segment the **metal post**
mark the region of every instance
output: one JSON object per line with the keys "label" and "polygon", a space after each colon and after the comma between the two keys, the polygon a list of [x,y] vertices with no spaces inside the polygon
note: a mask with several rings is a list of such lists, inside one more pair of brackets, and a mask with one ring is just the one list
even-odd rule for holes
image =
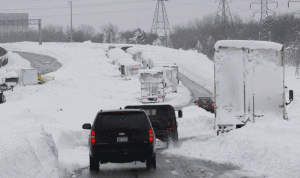
{"label": "metal post", "polygon": [[73,35],[72,21],[72,1],[69,1],[70,6],[71,18],[71,31],[70,29],[71,35],[70,33],[71,38],[71,42],[73,42],[72,33]]}
{"label": "metal post", "polygon": [[38,19],[39,33],[39,45],[42,45],[42,28],[41,19]]}

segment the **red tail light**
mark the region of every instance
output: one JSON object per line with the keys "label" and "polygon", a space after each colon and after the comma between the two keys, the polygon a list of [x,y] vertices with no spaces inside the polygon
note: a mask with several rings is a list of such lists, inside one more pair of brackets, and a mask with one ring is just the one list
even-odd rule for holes
{"label": "red tail light", "polygon": [[[174,129],[175,128],[175,124],[176,123],[172,122],[172,127],[170,128],[166,128],[169,129]],[[168,125],[170,125],[170,122],[168,122]]]}
{"label": "red tail light", "polygon": [[91,133],[91,145],[95,145],[95,130],[92,130]]}
{"label": "red tail light", "polygon": [[206,102],[203,103],[206,104]]}
{"label": "red tail light", "polygon": [[201,107],[199,106],[201,105],[197,104],[198,107]]}
{"label": "red tail light", "polygon": [[213,107],[214,107],[214,104],[210,105]]}
{"label": "red tail light", "polygon": [[222,126],[219,126],[219,129],[222,129]]}
{"label": "red tail light", "polygon": [[149,130],[149,143],[153,143],[154,141],[154,134],[152,129],[150,127]]}

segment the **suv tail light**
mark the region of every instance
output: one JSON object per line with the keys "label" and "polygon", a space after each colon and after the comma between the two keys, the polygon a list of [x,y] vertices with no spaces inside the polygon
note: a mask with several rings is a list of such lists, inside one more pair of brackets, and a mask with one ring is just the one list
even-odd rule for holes
{"label": "suv tail light", "polygon": [[211,107],[214,107],[214,104],[212,104]]}
{"label": "suv tail light", "polygon": [[201,107],[199,106],[201,105],[197,104],[198,107]]}
{"label": "suv tail light", "polygon": [[91,145],[95,145],[95,130],[92,130],[91,133]]}
{"label": "suv tail light", "polygon": [[149,143],[153,143],[154,139],[154,134],[152,129],[150,127],[149,130]]}
{"label": "suv tail light", "polygon": [[[170,128],[166,128],[169,129],[174,129],[175,128],[175,124],[176,123],[172,122],[172,127]],[[170,122],[168,122],[168,125],[170,125]]]}

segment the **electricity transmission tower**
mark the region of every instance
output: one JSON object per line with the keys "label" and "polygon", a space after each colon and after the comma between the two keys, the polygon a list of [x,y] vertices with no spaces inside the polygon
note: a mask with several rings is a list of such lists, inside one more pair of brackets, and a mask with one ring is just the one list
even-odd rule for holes
{"label": "electricity transmission tower", "polygon": [[166,0],[157,0],[157,3],[154,15],[151,31],[150,33],[152,33],[157,34],[159,39],[163,42],[164,46],[168,47],[173,48],[173,45],[171,36],[171,32],[168,20],[166,9],[164,3],[164,1],[168,1]]}
{"label": "electricity transmission tower", "polygon": [[[300,2],[299,0],[289,0],[288,4],[288,8],[290,3],[291,2]],[[300,9],[294,12],[293,13],[293,18],[295,14],[300,14]]]}
{"label": "electricity transmission tower", "polygon": [[[232,17],[230,11],[229,5],[227,0],[219,0],[219,4],[215,20],[215,25],[214,23],[215,28],[221,28],[222,35],[223,39],[225,39],[229,37],[229,31],[233,29],[233,25]],[[231,27],[232,29],[230,29]]]}
{"label": "electricity transmission tower", "polygon": [[270,0],[257,0],[259,1],[252,2],[250,3],[250,7],[251,9],[251,5],[254,4],[259,4],[261,5],[261,9],[254,12],[253,17],[256,13],[260,13],[260,21],[262,21],[268,17],[272,13],[273,16],[275,13],[275,12],[269,9],[268,6],[269,4],[273,3],[277,3],[277,8],[278,6],[278,2],[277,2]]}
{"label": "electricity transmission tower", "polygon": [[277,2],[270,0],[257,0],[259,1],[251,2],[250,5],[250,9],[252,4],[260,4],[261,8],[261,9],[256,11],[253,13],[253,17],[254,17],[256,13],[260,13],[259,28],[260,26],[259,39],[260,40],[266,40],[271,41],[271,31],[269,31],[269,28],[273,22],[272,18],[269,17],[276,15],[275,14],[275,12],[269,9],[268,5],[272,3],[276,3],[278,8],[278,2]]}

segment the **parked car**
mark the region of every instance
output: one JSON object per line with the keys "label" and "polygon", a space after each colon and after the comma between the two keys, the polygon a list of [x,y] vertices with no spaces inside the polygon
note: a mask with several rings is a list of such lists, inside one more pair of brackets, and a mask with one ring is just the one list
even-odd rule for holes
{"label": "parked car", "polygon": [[156,170],[156,140],[153,128],[149,119],[145,111],[138,109],[124,109],[120,110],[99,111],[92,125],[87,123],[82,126],[83,129],[91,129],[89,140],[90,167],[90,171],[98,171],[100,164],[111,162],[112,163],[121,163],[137,161],[146,162],[147,169],[153,166]]}
{"label": "parked car", "polygon": [[206,110],[207,111],[211,111],[209,112],[214,113],[214,103],[210,97],[198,97],[200,98],[193,103],[197,104],[195,105],[202,108]]}
{"label": "parked car", "polygon": [[[165,104],[163,105],[134,105],[126,106],[125,109],[144,109],[147,114],[153,126],[155,135],[158,139],[164,142],[167,142],[169,147],[169,142],[172,141],[176,144],[178,141],[178,129],[177,131],[178,124],[176,119],[176,115],[174,107],[170,105]],[[178,117],[181,118],[182,116],[182,112],[180,109],[178,112]]]}

